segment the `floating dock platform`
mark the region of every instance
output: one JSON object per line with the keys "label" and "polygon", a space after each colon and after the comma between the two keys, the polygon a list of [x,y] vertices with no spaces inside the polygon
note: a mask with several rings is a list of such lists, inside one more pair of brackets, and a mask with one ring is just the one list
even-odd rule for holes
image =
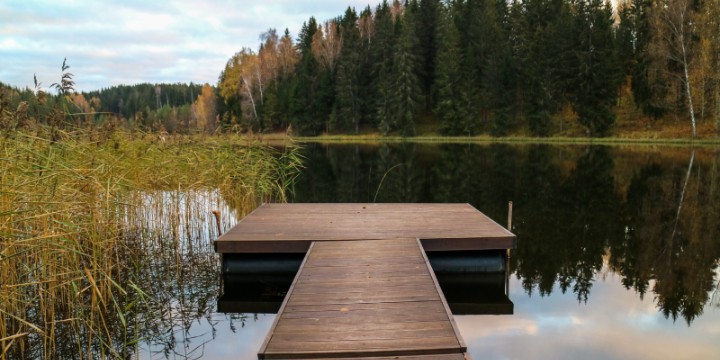
{"label": "floating dock platform", "polygon": [[243,219],[233,228],[218,239],[215,243],[217,253],[306,253],[312,242],[354,240],[375,240],[405,238],[419,238],[425,251],[485,250],[514,248],[516,236],[468,204],[337,204],[263,204]]}
{"label": "floating dock platform", "polygon": [[216,252],[223,254],[223,272],[230,272],[255,256],[262,257],[268,254],[306,254],[258,355],[260,359],[467,359],[466,346],[456,326],[450,309],[425,252],[452,252],[507,249],[515,247],[515,236],[468,204],[264,204],[243,219],[232,229],[215,242]]}

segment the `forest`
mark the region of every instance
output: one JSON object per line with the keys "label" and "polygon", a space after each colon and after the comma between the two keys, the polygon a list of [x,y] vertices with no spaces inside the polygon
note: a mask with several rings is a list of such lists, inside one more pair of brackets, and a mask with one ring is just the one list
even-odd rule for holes
{"label": "forest", "polygon": [[[682,129],[676,137],[720,136],[720,0],[621,0],[615,6],[601,0],[405,0],[396,0],[358,11],[352,7],[336,18],[320,22],[312,16],[304,23],[297,37],[271,29],[261,34],[258,50],[243,48],[229,59],[215,86],[191,84],[145,84],[113,87],[87,93],[59,92],[75,110],[97,122],[112,114],[128,125],[156,131],[179,132],[284,132],[300,135],[378,133],[383,135],[512,136],[610,136],[629,128],[653,131],[660,124],[672,124]],[[28,111],[59,99],[55,95],[37,96],[41,88],[21,90],[3,87],[3,101],[13,109]]]}
{"label": "forest", "polygon": [[218,82],[220,95],[228,108],[224,118],[261,130],[285,128],[289,123],[299,134],[356,133],[368,128],[386,134],[417,135],[419,123],[431,123],[444,135],[474,135],[482,132],[500,136],[518,132],[545,137],[562,131],[563,122],[557,125],[557,118],[574,120],[590,136],[608,136],[621,110],[648,126],[665,117],[681,119],[695,137],[698,122],[714,124],[720,130],[719,54],[720,8],[717,0],[641,0],[620,3],[616,9],[602,0],[466,0],[462,1],[414,0],[404,2],[395,1],[357,12],[349,7],[343,15],[320,24],[312,17],[303,26],[295,44],[287,31],[281,36],[271,29],[264,34],[258,52],[244,48],[229,60]]}

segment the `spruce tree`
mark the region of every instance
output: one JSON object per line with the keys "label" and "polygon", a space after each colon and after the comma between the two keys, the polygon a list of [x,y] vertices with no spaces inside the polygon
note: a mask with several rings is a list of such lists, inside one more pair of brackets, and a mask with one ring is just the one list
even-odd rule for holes
{"label": "spruce tree", "polygon": [[439,48],[439,40],[438,35],[440,32],[439,28],[445,20],[441,16],[444,6],[440,0],[422,0],[419,5],[419,20],[415,22],[418,41],[419,57],[421,62],[418,70],[418,74],[421,82],[425,110],[431,111],[434,107],[435,96],[433,86],[436,78],[435,73],[438,65],[437,61]]}
{"label": "spruce tree", "polygon": [[630,10],[633,19],[634,45],[634,59],[632,73],[632,86],[633,98],[637,107],[646,115],[654,119],[661,117],[667,112],[668,106],[665,101],[669,86],[666,77],[665,64],[651,48],[656,45],[652,43],[658,41],[656,31],[653,27],[653,0],[637,0],[632,2]]}
{"label": "spruce tree", "polygon": [[393,71],[393,54],[396,42],[395,35],[394,21],[387,1],[383,1],[377,8],[375,14],[375,33],[374,40],[370,45],[370,53],[369,55],[370,63],[374,65],[371,74],[372,82],[370,86],[369,101],[370,106],[374,109],[374,123],[382,133],[387,134],[391,129],[393,120],[391,96],[393,89],[392,75]]}
{"label": "spruce tree", "polygon": [[293,81],[292,88],[292,102],[290,107],[294,127],[302,134],[315,135],[321,132],[325,127],[331,108],[328,104],[332,101],[332,79],[319,65],[312,51],[312,40],[318,27],[316,20],[312,16],[308,22],[303,24],[299,36],[298,42],[301,58],[296,76]]}
{"label": "spruce tree", "polygon": [[283,66],[277,80],[277,113],[280,129],[286,129],[291,122],[291,111],[293,91],[293,80],[296,74],[296,68],[297,54],[288,29],[286,28],[283,36],[281,39],[281,55],[283,58]]}
{"label": "spruce tree", "polygon": [[522,5],[524,10],[522,42],[519,53],[522,54],[521,67],[522,72],[520,81],[524,83],[524,113],[531,134],[538,136],[549,136],[551,128],[551,115],[556,112],[565,101],[565,91],[568,87],[567,81],[573,77],[570,65],[573,51],[571,43],[576,36],[573,32],[570,5],[563,0],[526,0]]}
{"label": "spruce tree", "polygon": [[342,38],[342,46],[337,66],[336,83],[337,109],[338,123],[342,130],[358,133],[361,117],[360,79],[361,53],[360,33],[357,24],[358,18],[354,9],[348,7],[340,23],[340,30]]}
{"label": "spruce tree", "polygon": [[441,13],[441,19],[438,30],[439,45],[437,55],[437,64],[434,87],[437,94],[434,112],[439,122],[442,133],[449,135],[466,135],[470,132],[467,125],[468,117],[468,98],[463,85],[463,74],[461,69],[462,57],[462,51],[460,47],[460,36],[450,11],[443,9]]}
{"label": "spruce tree", "polygon": [[624,0],[618,3],[617,15],[619,20],[616,32],[616,42],[618,59],[620,59],[623,72],[626,76],[630,76],[634,67],[636,62],[635,55],[635,47],[637,43],[636,38],[637,34],[635,26],[636,26],[636,17],[632,10],[631,4],[629,0]]}
{"label": "spruce tree", "polygon": [[413,29],[415,20],[412,13],[408,12],[401,18],[396,21],[396,30],[398,41],[393,53],[392,91],[390,95],[392,99],[391,110],[392,118],[385,128],[387,130],[398,129],[403,136],[411,136],[415,134],[415,119],[420,108],[422,99],[420,83],[417,75],[418,61],[415,55],[416,39]]}
{"label": "spruce tree", "polygon": [[473,116],[465,123],[467,134],[474,134],[487,119],[488,109],[488,99],[487,92],[483,84],[488,57],[488,39],[491,34],[488,29],[490,22],[485,16],[483,0],[468,0],[464,2],[457,2],[454,6],[460,32],[463,51],[463,62],[462,66],[463,78],[462,84],[469,99],[467,112]]}
{"label": "spruce tree", "polygon": [[359,89],[360,97],[359,101],[361,113],[360,126],[374,125],[375,110],[372,96],[373,92],[372,88],[373,84],[373,66],[371,54],[371,50],[376,38],[375,21],[372,10],[368,5],[360,15],[359,23],[360,31],[360,49],[359,84]]}
{"label": "spruce tree", "polygon": [[621,78],[621,69],[618,62],[613,31],[612,9],[609,3],[603,4],[602,0],[578,1],[575,17],[578,42],[575,49],[576,63],[574,67],[576,75],[572,89],[573,106],[578,115],[578,120],[586,129],[589,136],[606,136],[614,123],[615,117],[612,109],[617,100],[618,88]]}
{"label": "spruce tree", "polygon": [[482,81],[483,86],[488,97],[488,107],[491,112],[490,133],[495,136],[505,136],[513,125],[517,106],[516,85],[516,71],[515,56],[509,34],[511,34],[508,6],[504,0],[488,0],[485,6],[486,19],[492,22],[488,28],[490,32],[488,38],[489,45],[488,49],[489,54],[486,63],[486,69]]}
{"label": "spruce tree", "polygon": [[506,136],[514,125],[514,120],[516,116],[517,101],[516,92],[516,75],[517,69],[514,62],[514,56],[510,47],[506,46],[501,49],[490,61],[487,80],[488,85],[492,90],[491,95],[492,107],[493,111],[490,132],[493,136]]}

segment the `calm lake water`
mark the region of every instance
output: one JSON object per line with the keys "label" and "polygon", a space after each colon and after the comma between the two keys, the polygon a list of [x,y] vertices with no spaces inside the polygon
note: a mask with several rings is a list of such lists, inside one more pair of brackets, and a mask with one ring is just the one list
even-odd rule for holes
{"label": "calm lake water", "polygon": [[[513,232],[518,236],[518,247],[511,254],[509,279],[500,279],[500,288],[514,304],[511,315],[458,315],[455,319],[474,359],[629,359],[720,358],[720,270],[720,148],[566,146],[533,145],[403,144],[335,145],[306,144],[303,151],[306,166],[295,188],[292,202],[468,202],[501,224],[506,224],[508,201],[514,201]],[[210,265],[185,269],[186,276],[207,279],[188,286],[179,286],[165,313],[175,313],[162,326],[164,334],[143,343],[139,351],[140,359],[253,359],[274,319],[274,314],[217,313],[217,296],[223,292]],[[270,304],[282,300],[284,280],[266,288],[238,285],[224,291]],[[455,287],[456,296],[468,298],[483,292],[473,282],[466,289]],[[196,251],[195,255],[204,258],[211,254]]]}

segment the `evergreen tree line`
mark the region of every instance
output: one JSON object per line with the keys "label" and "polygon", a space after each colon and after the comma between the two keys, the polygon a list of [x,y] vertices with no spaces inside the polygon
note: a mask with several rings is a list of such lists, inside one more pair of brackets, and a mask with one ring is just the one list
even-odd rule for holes
{"label": "evergreen tree line", "polygon": [[174,84],[154,84],[145,83],[133,85],[121,85],[82,94],[87,98],[98,99],[100,111],[109,112],[115,114],[134,126],[147,130],[164,131],[171,133],[203,132],[213,133],[218,131],[217,109],[216,105],[218,101],[215,90],[212,86],[208,85],[178,83]]}
{"label": "evergreen tree line", "polygon": [[19,89],[0,83],[0,108],[16,115],[16,124],[3,127],[25,126],[34,122],[43,124],[55,121],[62,125],[59,119],[66,118],[64,122],[89,125],[100,125],[110,119],[126,126],[138,128],[147,131],[163,131],[171,133],[181,133],[198,132],[214,133],[220,131],[217,104],[222,104],[222,100],[218,98],[214,87],[209,85],[187,84],[150,84],[122,85],[94,91],[78,93],[72,88],[58,89],[57,93],[43,89],[41,84],[36,84],[34,89]]}
{"label": "evergreen tree line", "polygon": [[690,126],[695,137],[697,123],[713,124],[720,135],[720,0],[626,0],[613,9],[609,3],[598,0],[409,0],[402,2],[395,0],[358,12],[349,7],[342,16],[320,23],[312,17],[304,23],[296,39],[271,29],[261,35],[262,43],[257,51],[245,47],[228,60],[216,87],[194,84],[144,84],[116,86],[92,92],[77,93],[71,86],[54,95],[37,84],[35,89],[18,89],[1,86],[2,105],[25,115],[19,117],[43,122],[56,110],[64,107],[65,113],[82,113],[86,122],[100,123],[109,116],[126,124],[148,130],[173,132],[286,131],[304,135],[374,131],[404,135],[416,135],[418,123],[447,135],[473,135],[484,132],[498,136],[523,133],[541,137],[563,132],[566,118],[577,122],[589,136],[606,136],[612,131],[618,112],[632,108],[631,119],[648,127],[660,119],[676,119]]}
{"label": "evergreen tree line", "polygon": [[87,92],[83,92],[84,98],[97,98],[101,105],[98,111],[111,112],[128,119],[133,118],[137,112],[144,112],[146,116],[152,111],[156,111],[166,106],[170,108],[190,105],[196,100],[197,96],[201,93],[202,85],[193,83],[187,84],[182,83],[170,84],[158,84],[142,83],[142,84],[114,86],[99,90]]}
{"label": "evergreen tree line", "polygon": [[238,126],[259,131],[286,130],[289,125],[298,134],[313,135],[325,132],[357,133],[364,129],[404,135],[415,135],[418,121],[433,123],[446,135],[473,135],[484,131],[496,135],[524,132],[543,137],[559,131],[552,118],[567,111],[592,136],[608,136],[615,122],[618,104],[631,102],[645,118],[637,121],[650,121],[669,116],[691,120],[694,133],[695,121],[715,121],[720,130],[720,21],[719,0],[637,0],[620,3],[616,9],[602,0],[527,0],[523,1],[489,0],[409,0],[402,3],[396,0],[357,12],[349,7],[343,15],[320,24],[312,17],[303,25],[297,39],[293,40],[287,30],[280,36],[272,29],[263,34],[259,51],[244,48],[230,59],[219,77],[218,91],[223,111],[221,126]]}

